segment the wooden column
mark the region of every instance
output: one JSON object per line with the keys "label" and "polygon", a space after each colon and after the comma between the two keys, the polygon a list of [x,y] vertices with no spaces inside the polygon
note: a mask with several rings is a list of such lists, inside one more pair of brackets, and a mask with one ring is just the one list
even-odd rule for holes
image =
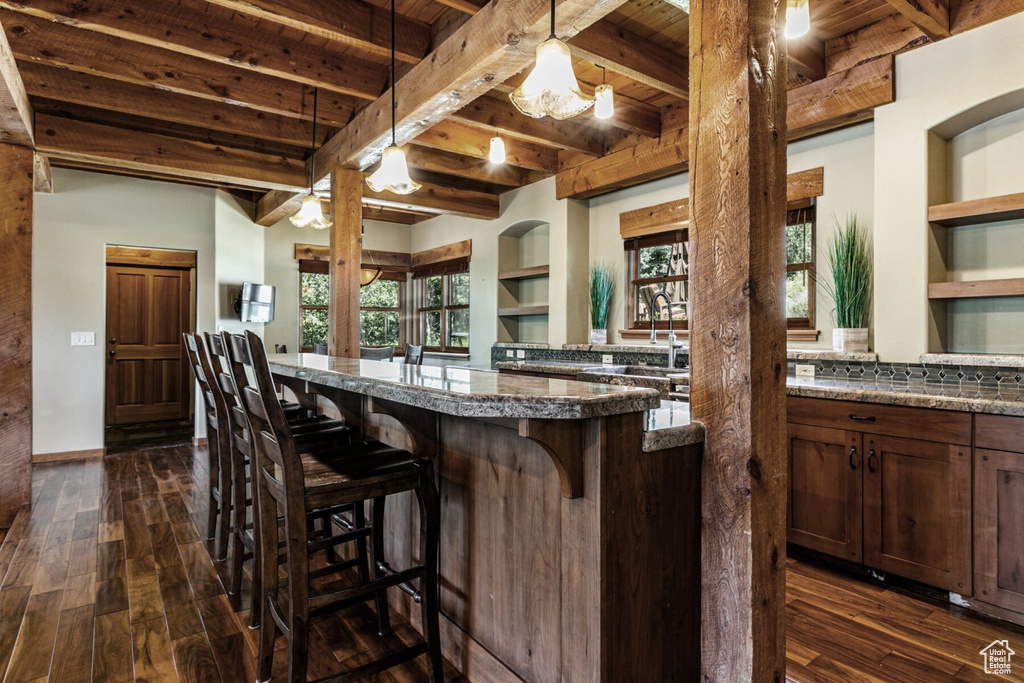
{"label": "wooden column", "polygon": [[31,270],[33,179],[34,154],[30,148],[0,144],[0,375],[3,379],[0,389],[0,514],[0,528],[9,527],[18,509],[30,501],[30,466],[32,451],[32,403]]}
{"label": "wooden column", "polygon": [[331,200],[333,225],[330,236],[330,264],[329,355],[353,358],[359,358],[359,293],[360,285],[362,213],[361,204],[363,182],[361,172],[341,168],[331,175]]}
{"label": "wooden column", "polygon": [[705,424],[707,437],[702,476],[702,681],[724,683],[785,681],[784,602],[785,512],[786,508],[785,415],[786,342],[784,292],[784,233],[786,194],[786,48],[782,32],[785,3],[776,0],[692,0],[690,22],[690,164],[692,337],[691,403],[694,418]]}

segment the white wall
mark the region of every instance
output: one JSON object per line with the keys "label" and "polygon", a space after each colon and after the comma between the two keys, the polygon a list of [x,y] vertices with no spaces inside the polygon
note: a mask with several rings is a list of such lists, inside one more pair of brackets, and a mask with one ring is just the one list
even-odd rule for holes
{"label": "white wall", "polygon": [[239,335],[249,329],[261,335],[265,326],[261,323],[242,323],[234,309],[234,301],[244,282],[263,283],[264,273],[264,228],[252,221],[253,205],[223,191],[215,193],[215,211],[216,299],[217,328]]}
{"label": "white wall", "polygon": [[[105,248],[107,244],[191,250],[197,251],[197,313],[199,329],[213,329],[215,322],[215,283],[214,190],[182,185],[54,168],[54,194],[35,194],[33,249],[33,451],[37,454],[98,449],[104,446],[105,339]],[[94,331],[96,346],[70,348],[71,331]]]}

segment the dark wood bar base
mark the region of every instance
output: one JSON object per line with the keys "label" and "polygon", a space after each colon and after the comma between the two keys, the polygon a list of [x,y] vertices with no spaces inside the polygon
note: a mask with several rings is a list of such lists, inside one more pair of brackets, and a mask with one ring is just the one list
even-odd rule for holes
{"label": "dark wood bar base", "polygon": [[[327,409],[359,421],[366,434],[391,445],[434,459],[441,502],[441,626],[443,652],[471,681],[556,681],[695,680],[699,670],[700,566],[699,547],[701,446],[694,445],[643,453],[643,412],[579,420],[541,421],[499,418],[463,418],[358,395],[330,387],[310,385],[308,395],[319,394],[338,405]],[[388,499],[386,555],[403,566],[421,561],[407,539],[418,535],[419,515],[412,495],[399,495]],[[391,591],[392,607],[417,626],[419,610],[407,595]],[[580,489],[566,496],[564,470],[555,464],[578,461]],[[294,379],[287,384],[302,394]]]}

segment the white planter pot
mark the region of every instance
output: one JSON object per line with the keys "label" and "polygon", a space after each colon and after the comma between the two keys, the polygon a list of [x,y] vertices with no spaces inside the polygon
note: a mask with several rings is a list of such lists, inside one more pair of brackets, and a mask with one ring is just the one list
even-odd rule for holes
{"label": "white planter pot", "polygon": [[833,347],[834,351],[845,352],[868,352],[868,328],[833,328]]}
{"label": "white planter pot", "polygon": [[590,334],[590,344],[607,344],[607,329],[591,329]]}

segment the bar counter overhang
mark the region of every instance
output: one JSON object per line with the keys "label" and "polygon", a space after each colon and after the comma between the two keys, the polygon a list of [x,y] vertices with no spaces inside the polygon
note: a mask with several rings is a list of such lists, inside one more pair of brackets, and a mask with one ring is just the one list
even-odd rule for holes
{"label": "bar counter overhang", "polygon": [[[700,622],[700,471],[704,428],[685,416],[667,417],[656,390],[517,376],[451,367],[417,366],[303,354],[270,356],[271,370],[296,398],[362,427],[366,435],[434,460],[441,502],[441,627],[444,654],[472,681],[692,681],[699,676]],[[419,516],[413,495],[389,498],[385,536],[388,562],[397,569],[418,562],[419,551],[406,540],[418,534]],[[406,594],[391,590],[391,605],[418,627],[419,612]]]}

